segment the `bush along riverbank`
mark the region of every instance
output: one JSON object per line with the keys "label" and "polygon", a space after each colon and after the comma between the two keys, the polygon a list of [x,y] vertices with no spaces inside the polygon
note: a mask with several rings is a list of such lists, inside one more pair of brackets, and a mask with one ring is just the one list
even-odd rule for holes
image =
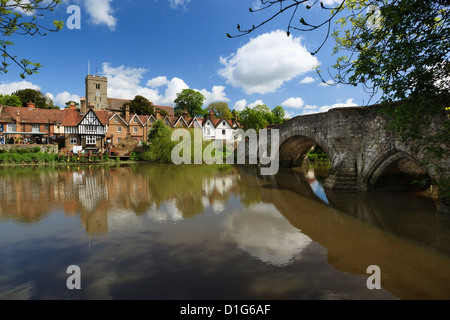
{"label": "bush along riverbank", "polygon": [[65,163],[63,164],[72,163],[82,163],[115,162],[111,159],[106,155],[104,156],[93,156],[89,157],[85,156],[68,156],[55,153],[41,152],[41,147],[31,147],[29,148],[24,148],[16,149],[12,148],[9,150],[0,150],[0,165],[29,165],[52,164]]}

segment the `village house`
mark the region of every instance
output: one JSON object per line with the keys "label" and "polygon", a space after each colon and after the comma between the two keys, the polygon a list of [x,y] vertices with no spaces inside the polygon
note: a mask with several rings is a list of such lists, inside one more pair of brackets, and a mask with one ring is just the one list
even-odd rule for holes
{"label": "village house", "polygon": [[167,106],[153,105],[155,112],[155,116],[131,114],[129,106],[130,100],[111,98],[107,98],[107,78],[88,75],[86,79],[86,98],[81,98],[79,110],[73,101],[70,106],[65,109],[37,109],[31,101],[26,108],[18,107],[0,106],[0,143],[58,143],[61,148],[67,151],[105,152],[108,148],[118,145],[125,139],[132,139],[138,142],[146,141],[155,121],[160,119],[171,128],[201,128],[204,140],[229,140],[234,139],[234,131],[239,127],[237,122],[224,119],[216,119],[214,112],[210,111],[209,116],[205,118],[190,117],[187,110],[180,116],[175,116],[173,107]]}
{"label": "village house", "polygon": [[208,118],[204,119],[202,124],[204,140],[233,140],[235,135],[235,130],[239,128],[238,123],[233,121],[222,118],[223,119],[216,119],[215,114],[211,109]]}
{"label": "village house", "polygon": [[0,106],[0,143],[42,143],[54,143],[62,140],[64,135],[62,128],[62,121],[63,115],[60,110],[50,109],[36,109],[34,103],[29,102],[27,107],[20,107]]}

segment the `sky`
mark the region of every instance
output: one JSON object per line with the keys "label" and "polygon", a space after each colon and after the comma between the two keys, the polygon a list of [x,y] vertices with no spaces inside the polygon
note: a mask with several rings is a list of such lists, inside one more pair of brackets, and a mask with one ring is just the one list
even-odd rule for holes
{"label": "sky", "polygon": [[[334,41],[331,37],[315,56],[309,54],[320,46],[326,34],[325,28],[312,32],[292,31],[290,37],[286,36],[287,14],[274,20],[248,35],[230,39],[225,34],[238,34],[237,24],[244,28],[259,24],[270,12],[250,13],[249,8],[257,8],[261,1],[251,0],[65,0],[51,13],[46,13],[39,22],[50,27],[52,20],[63,20],[66,26],[60,32],[52,32],[44,37],[14,35],[9,40],[15,43],[9,48],[12,54],[38,62],[44,66],[37,73],[21,80],[19,68],[11,66],[7,74],[0,74],[0,94],[9,94],[18,89],[31,88],[39,90],[51,98],[57,106],[63,107],[68,100],[78,101],[85,96],[85,78],[88,73],[108,77],[108,96],[112,98],[132,99],[137,95],[142,95],[157,105],[174,105],[176,94],[188,88],[200,91],[205,97],[204,108],[213,102],[223,101],[228,103],[230,109],[242,110],[247,106],[251,107],[263,103],[272,109],[281,105],[285,110],[287,117],[326,111],[333,107],[360,106],[368,104],[369,95],[360,88],[343,85],[327,85],[321,82],[314,68],[318,66],[323,72],[326,81],[332,81],[327,71],[335,63],[337,56],[332,55]],[[317,5],[306,12],[305,6],[300,8],[297,18],[304,16],[306,20],[313,21],[330,15]],[[80,9],[79,20],[74,20],[74,13],[72,5]],[[80,29],[69,28],[76,21],[80,21]],[[336,3],[340,0],[322,0],[326,4]]]}

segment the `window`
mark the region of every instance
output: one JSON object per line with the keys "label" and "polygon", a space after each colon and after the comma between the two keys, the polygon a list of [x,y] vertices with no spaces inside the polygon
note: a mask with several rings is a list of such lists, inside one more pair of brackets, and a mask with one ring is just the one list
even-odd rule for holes
{"label": "window", "polygon": [[134,120],[135,125],[136,124],[138,123],[138,119],[136,117]]}
{"label": "window", "polygon": [[208,129],[207,128],[206,133],[208,136],[212,134],[210,134],[210,129]]}
{"label": "window", "polygon": [[70,140],[70,144],[73,145],[77,145],[78,143],[78,138],[76,137],[71,137]]}
{"label": "window", "polygon": [[101,87],[101,85],[100,84],[96,84],[96,88],[98,91]]}
{"label": "window", "polygon": [[134,134],[138,133],[138,128],[136,127],[133,128],[133,133],[136,133]]}
{"label": "window", "polygon": [[224,122],[223,120],[223,126],[227,125],[226,124],[225,120]]}
{"label": "window", "polygon": [[95,145],[96,143],[96,137],[94,136],[87,136],[86,139],[86,144],[91,145]]}
{"label": "window", "polygon": [[226,130],[222,130],[222,135],[225,135],[226,134]]}
{"label": "window", "polygon": [[32,124],[32,133],[38,133],[40,132],[40,128],[39,124]]}
{"label": "window", "polygon": [[96,127],[94,126],[86,126],[86,132],[91,133],[95,133],[96,131]]}
{"label": "window", "polygon": [[150,123],[153,124],[154,120],[152,119],[151,118]]}
{"label": "window", "polygon": [[117,132],[120,133],[122,132],[122,127],[117,127]]}
{"label": "window", "polygon": [[117,117],[115,117],[114,120],[115,123],[118,123],[119,122]]}
{"label": "window", "polygon": [[165,122],[166,125],[169,125],[169,121],[167,119]]}
{"label": "window", "polygon": [[45,130],[48,131],[49,130],[49,126],[47,125],[45,125]]}
{"label": "window", "polygon": [[16,124],[7,124],[7,132],[16,132],[17,128],[16,130]]}

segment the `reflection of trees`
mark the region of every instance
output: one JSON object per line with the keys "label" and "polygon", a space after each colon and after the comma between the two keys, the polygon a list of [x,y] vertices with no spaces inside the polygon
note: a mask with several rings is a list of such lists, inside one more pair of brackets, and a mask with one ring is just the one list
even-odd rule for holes
{"label": "reflection of trees", "polygon": [[[137,215],[156,214],[158,221],[176,219],[180,215],[184,218],[193,217],[204,212],[206,207],[225,202],[235,189],[237,176],[234,169],[220,170],[212,166],[144,165],[127,167],[115,167],[91,166],[47,168],[18,168],[0,171],[0,219],[8,218],[23,223],[27,223],[39,221],[53,211],[63,208],[65,215],[80,215],[82,223],[89,234],[102,234],[108,231],[108,215],[115,215],[120,212],[132,212]],[[121,219],[114,219],[118,224]],[[166,218],[161,217],[166,214]]]}

